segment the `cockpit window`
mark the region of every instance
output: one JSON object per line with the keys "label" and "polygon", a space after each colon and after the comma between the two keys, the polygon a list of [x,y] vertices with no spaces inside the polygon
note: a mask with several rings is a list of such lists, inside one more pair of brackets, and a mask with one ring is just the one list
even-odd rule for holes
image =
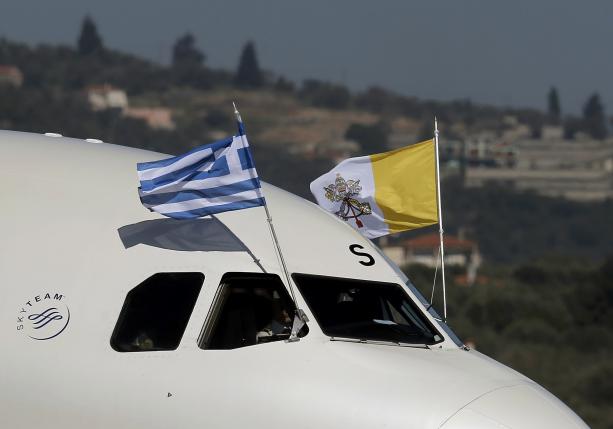
{"label": "cockpit window", "polygon": [[456,345],[460,347],[464,346],[463,342],[453,330],[443,321],[441,317],[435,309],[427,300],[419,290],[418,290],[407,277],[405,285],[411,290],[420,302],[425,306],[427,310],[430,314],[436,321],[440,328],[447,333],[447,334]]}
{"label": "cockpit window", "polygon": [[[204,349],[231,349],[289,339],[291,332],[292,324],[295,307],[279,277],[275,275],[251,273],[227,273],[222,279],[219,290],[203,332],[199,346]],[[306,325],[298,335],[303,336],[307,334]]]}
{"label": "cockpit window", "polygon": [[130,291],[127,295],[111,338],[111,345],[117,352],[138,352],[168,350],[173,350],[178,347],[196,302],[204,280],[204,274],[195,272],[176,272],[174,273],[158,273],[150,277]]}
{"label": "cockpit window", "polygon": [[416,344],[432,344],[442,341],[442,337],[422,314],[400,286],[396,284],[301,274],[292,275],[300,291],[325,334],[334,337]]}

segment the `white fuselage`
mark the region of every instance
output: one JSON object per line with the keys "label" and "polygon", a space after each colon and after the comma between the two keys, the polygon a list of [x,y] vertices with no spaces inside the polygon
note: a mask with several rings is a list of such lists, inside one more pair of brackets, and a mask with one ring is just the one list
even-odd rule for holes
{"label": "white fuselage", "polygon": [[[290,272],[400,284],[444,340],[428,348],[332,339],[325,335],[298,290],[297,303],[309,317],[309,333],[297,342],[280,341],[229,350],[203,350],[198,345],[222,278],[227,273],[262,273],[262,269],[247,252],[205,251],[180,251],[143,244],[126,247],[119,232],[120,228],[161,217],[142,208],[138,198],[135,163],[162,158],[160,154],[110,145],[22,133],[0,132],[2,199],[0,242],[0,421],[3,428],[87,429],[222,428],[252,427],[281,428],[495,428],[585,427],[584,423],[560,401],[527,378],[477,352],[459,347],[405,284],[402,275],[360,234],[314,205],[268,184],[263,188]],[[170,272],[199,272],[206,278],[179,344],[176,350],[129,353],[114,351],[110,340],[128,292],[152,275]],[[266,272],[278,275],[285,283],[262,207],[222,214],[217,217],[248,247]],[[33,339],[27,317],[47,301],[70,312],[70,319],[62,332],[49,339]],[[359,264],[365,259],[348,250],[355,243],[374,259],[375,265]]]}

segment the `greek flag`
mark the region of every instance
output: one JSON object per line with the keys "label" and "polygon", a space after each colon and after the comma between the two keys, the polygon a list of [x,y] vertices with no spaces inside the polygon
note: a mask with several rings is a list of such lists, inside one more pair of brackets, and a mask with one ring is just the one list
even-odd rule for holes
{"label": "greek flag", "polygon": [[260,183],[243,129],[239,123],[239,135],[193,149],[186,154],[162,160],[137,164],[137,171],[140,182],[139,193],[142,204],[150,210],[175,219],[190,219],[232,210],[236,210],[265,205]]}

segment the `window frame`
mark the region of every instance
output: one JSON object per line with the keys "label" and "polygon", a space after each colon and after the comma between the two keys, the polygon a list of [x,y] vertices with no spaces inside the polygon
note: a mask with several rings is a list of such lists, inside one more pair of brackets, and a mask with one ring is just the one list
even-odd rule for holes
{"label": "window frame", "polygon": [[[119,314],[116,319],[109,341],[109,345],[115,352],[125,354],[148,352],[162,352],[175,351],[180,347],[201,294],[206,277],[205,273],[198,271],[165,271],[163,272],[156,272],[150,275],[133,287],[128,290],[124,296],[122,305]],[[156,276],[165,275],[176,274],[197,274],[200,278],[198,289],[194,297],[194,300],[181,333],[180,337],[175,347],[171,348],[144,350],[123,350],[117,347],[117,341],[122,329],[126,328],[124,325],[128,316],[128,311],[133,301],[132,293]]]}
{"label": "window frame", "polygon": [[[323,335],[331,339],[341,339],[345,338],[353,340],[358,339],[355,337],[348,337],[329,335],[320,320],[320,318],[302,292],[300,284],[300,276],[332,280],[348,281],[365,284],[378,285],[383,285],[399,289],[409,304],[412,310],[421,316],[421,318],[434,335],[438,335],[440,340],[429,343],[417,343],[413,345],[420,345],[432,346],[444,342],[446,338],[441,331],[428,317],[426,313],[419,307],[411,296],[403,286],[402,284],[391,282],[372,280],[368,280],[344,277],[333,276],[305,273],[292,273],[292,278],[299,292],[309,309]],[[382,340],[368,339],[364,341],[396,344],[394,341]],[[407,344],[412,345],[414,344],[401,342],[397,344],[403,345]]]}
{"label": "window frame", "polygon": [[[245,278],[254,279],[270,278],[278,281],[288,301],[292,305],[292,309],[295,313],[297,306],[288,290],[286,285],[278,274],[257,272],[226,272],[221,277],[214,296],[200,332],[197,338],[197,347],[202,350],[207,351],[215,350],[220,351],[232,351],[242,349],[249,346],[239,347],[231,349],[224,349],[210,348],[206,346],[206,340],[209,340],[219,318],[220,313],[223,307],[221,304],[223,299],[223,289],[226,287],[228,280]],[[309,333],[308,328],[304,336]]]}

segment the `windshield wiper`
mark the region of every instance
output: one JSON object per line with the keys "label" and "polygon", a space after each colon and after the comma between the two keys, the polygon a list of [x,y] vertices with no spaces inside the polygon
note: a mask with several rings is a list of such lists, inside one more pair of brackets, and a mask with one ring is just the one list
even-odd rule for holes
{"label": "windshield wiper", "polygon": [[379,345],[394,346],[413,348],[426,349],[430,350],[432,348],[426,344],[417,344],[398,341],[374,340],[363,339],[344,337],[336,337],[332,336],[329,341],[337,341],[358,343]]}

